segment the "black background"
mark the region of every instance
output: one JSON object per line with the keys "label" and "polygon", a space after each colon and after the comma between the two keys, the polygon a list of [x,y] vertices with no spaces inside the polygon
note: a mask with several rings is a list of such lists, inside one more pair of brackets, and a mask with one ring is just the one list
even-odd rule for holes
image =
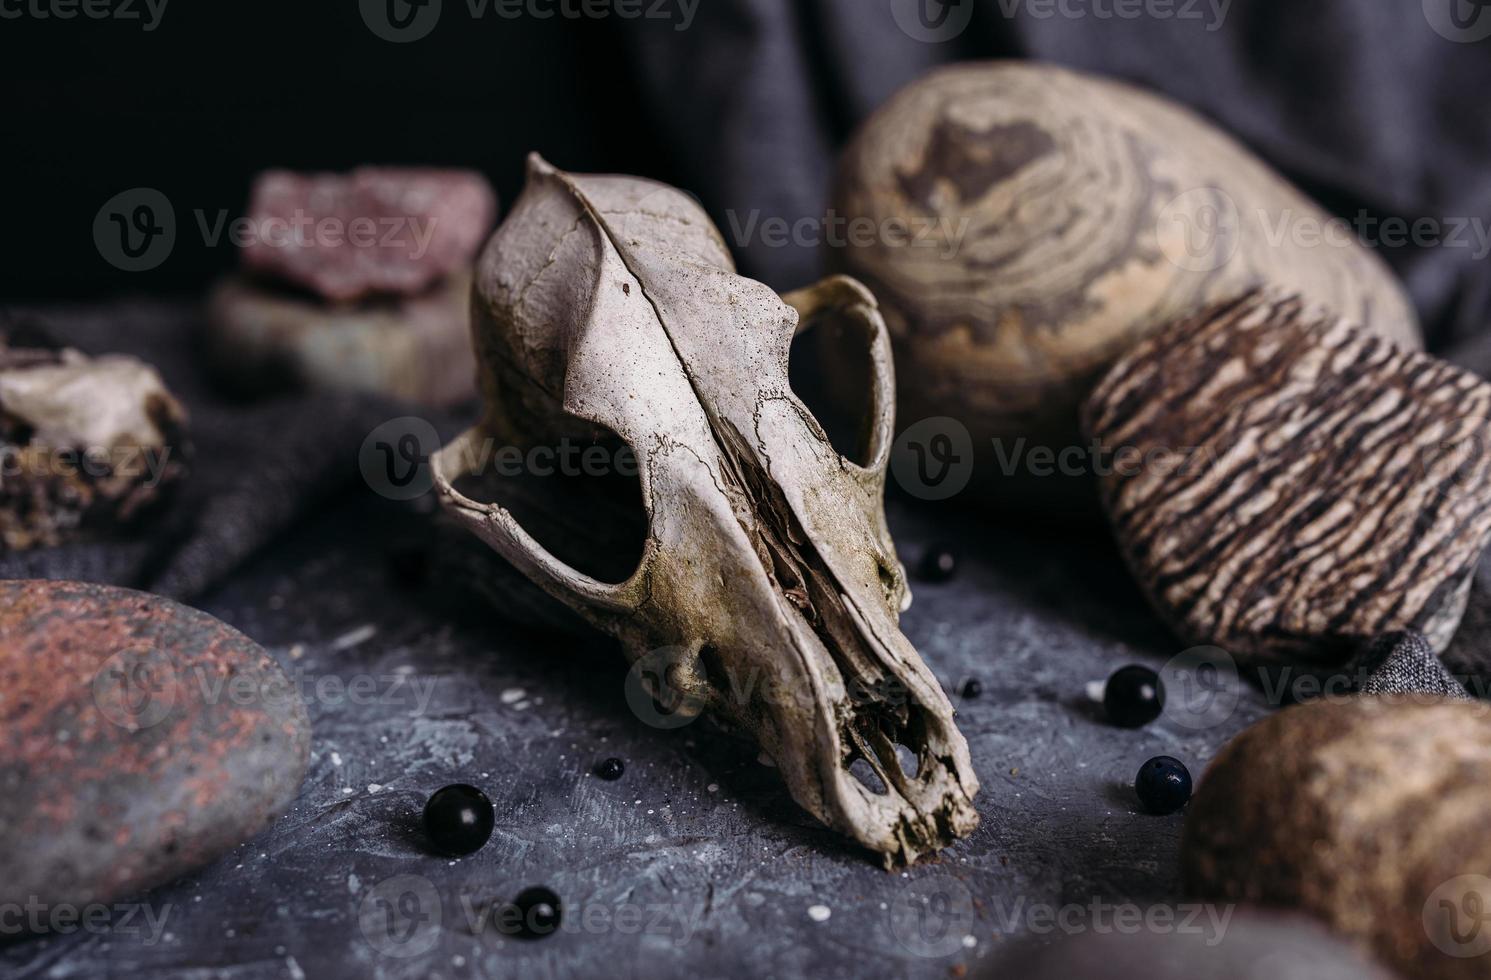
{"label": "black background", "polygon": [[[1452,3],[1491,18],[1488,0],[1140,0],[1183,9],[1227,2],[1225,20],[1038,16],[1046,0],[947,0],[972,7],[969,27],[953,41],[927,45],[895,24],[891,0],[702,0],[689,27],[647,20],[471,16],[467,0],[451,0],[431,34],[413,43],[393,44],[370,31],[354,0],[171,0],[154,32],[137,20],[0,18],[0,185],[6,189],[0,301],[93,299],[124,293],[195,294],[236,259],[230,244],[206,245],[196,216],[241,215],[252,174],[268,167],[343,170],[365,162],[476,167],[494,181],[504,208],[520,189],[525,153],[536,149],[565,170],[626,172],[658,178],[696,193],[723,228],[729,215],[751,211],[792,220],[822,212],[835,154],[853,127],[897,89],[938,64],[975,58],[1020,57],[1051,61],[1130,81],[1187,104],[1238,138],[1338,216],[1478,222],[1491,233],[1491,39],[1457,44],[1433,30],[1425,10]],[[1482,334],[1491,316],[1491,260],[1467,248],[1374,246],[1406,282],[1435,350]],[[172,201],[178,225],[177,243],[167,262],[143,275],[118,271],[102,259],[92,240],[92,220],[110,196],[135,186],[157,188]],[[781,290],[803,285],[822,271],[813,251],[735,243],[742,271]],[[1088,12],[1135,0],[1061,0]],[[24,9],[39,0],[0,0],[4,10]]]}
{"label": "black background", "polygon": [[[90,298],[119,291],[190,292],[237,261],[230,244],[206,245],[194,213],[242,215],[252,174],[269,167],[341,170],[365,163],[471,166],[493,180],[505,205],[521,187],[525,152],[539,150],[566,168],[670,175],[653,142],[637,132],[644,122],[620,50],[597,22],[482,19],[447,14],[428,38],[398,45],[374,36],[352,1],[255,2],[173,0],[151,33],[139,21],[0,19],[0,78],[8,95],[0,119],[0,169],[7,189],[5,254],[0,293],[6,300]],[[158,188],[174,203],[178,240],[169,260],[145,276],[117,270],[100,257],[90,231],[97,210],[115,193],[139,186]]]}

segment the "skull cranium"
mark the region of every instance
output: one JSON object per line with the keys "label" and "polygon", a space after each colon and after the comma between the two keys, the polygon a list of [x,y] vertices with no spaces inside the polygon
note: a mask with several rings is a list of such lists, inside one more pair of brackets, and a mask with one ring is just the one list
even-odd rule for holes
{"label": "skull cranium", "polygon": [[[720,719],[749,731],[779,768],[795,800],[822,821],[892,860],[911,861],[973,830],[978,783],[944,691],[897,626],[909,592],[886,525],[883,498],[893,421],[894,388],[886,330],[871,296],[859,283],[841,277],[785,298],[737,274],[718,231],[691,198],[663,185],[630,177],[568,175],[533,157],[527,187],[485,250],[478,269],[473,325],[487,407],[483,423],[448,445],[433,461],[437,488],[445,507],[530,578],[620,641],[633,661],[663,649],[680,651],[670,684]],[[454,489],[453,480],[480,467],[479,446],[484,436],[527,441],[567,436],[587,426],[608,428],[634,449],[649,526],[642,559],[629,579],[604,583],[556,559],[500,505],[476,503]],[[830,318],[862,336],[874,374],[866,466],[835,452],[821,425],[788,386],[787,361],[794,333]],[[862,758],[884,784],[878,794],[849,771]],[[900,762],[898,746],[915,754],[914,773]]]}

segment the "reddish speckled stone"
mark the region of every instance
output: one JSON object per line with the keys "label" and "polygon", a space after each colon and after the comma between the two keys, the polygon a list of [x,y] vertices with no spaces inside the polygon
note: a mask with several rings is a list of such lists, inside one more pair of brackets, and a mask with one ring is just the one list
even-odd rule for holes
{"label": "reddish speckled stone", "polygon": [[496,197],[482,175],[469,171],[368,166],[346,174],[269,171],[258,176],[254,183],[249,219],[254,232],[241,253],[248,270],[314,291],[327,301],[355,301],[375,294],[413,295],[468,267],[491,229],[496,213]]}
{"label": "reddish speckled stone", "polygon": [[93,584],[65,582],[0,581],[0,870],[0,902],[81,903],[112,901],[179,876],[254,836],[285,809],[298,791],[308,760],[310,726],[300,695],[273,659],[250,639],[204,613],[149,594]]}

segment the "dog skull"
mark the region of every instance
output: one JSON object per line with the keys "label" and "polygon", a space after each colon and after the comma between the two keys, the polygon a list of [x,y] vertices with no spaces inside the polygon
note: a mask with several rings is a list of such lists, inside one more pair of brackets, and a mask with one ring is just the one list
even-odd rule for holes
{"label": "dog skull", "polygon": [[[436,454],[433,470],[442,505],[531,579],[621,641],[632,661],[651,658],[678,699],[752,733],[780,770],[795,800],[819,819],[893,861],[911,862],[974,829],[977,781],[947,698],[897,624],[910,596],[884,518],[883,495],[893,424],[894,385],[886,330],[870,293],[851,279],[837,278],[783,299],[763,285],[738,276],[718,231],[691,198],[661,184],[628,177],[566,175],[533,156],[526,189],[480,259],[472,316],[487,409],[483,422]],[[649,530],[640,565],[624,583],[605,584],[558,561],[497,504],[477,504],[453,488],[452,480],[481,466],[479,444],[494,437],[528,442],[577,434],[577,419],[607,427],[635,451]],[[817,420],[789,388],[786,363],[794,332],[830,316],[864,336],[875,375],[866,467],[836,453]],[[862,758],[880,778],[885,792],[875,793],[849,771]],[[916,772],[905,772],[897,746],[915,753]]]}

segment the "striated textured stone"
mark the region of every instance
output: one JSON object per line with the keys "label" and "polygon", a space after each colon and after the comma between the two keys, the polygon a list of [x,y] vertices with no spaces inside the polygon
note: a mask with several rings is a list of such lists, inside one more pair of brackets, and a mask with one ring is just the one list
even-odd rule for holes
{"label": "striated textured stone", "polygon": [[305,706],[280,668],[257,644],[206,614],[148,594],[93,584],[65,582],[0,581],[0,868],[0,902],[53,906],[111,901],[175,878],[256,835],[294,799],[307,765],[310,733]]}
{"label": "striated textured stone", "polygon": [[469,266],[492,226],[496,211],[496,197],[484,177],[471,171],[380,167],[367,167],[344,174],[298,174],[277,170],[260,174],[253,187],[249,218],[254,233],[242,251],[246,269],[310,290],[330,301],[352,301],[376,294],[414,295]]}
{"label": "striated textured stone", "polygon": [[1262,913],[1229,905],[1211,905],[1204,909],[1159,907],[1149,910],[1154,926],[1146,930],[1142,919],[1058,941],[1048,947],[1024,950],[996,961],[994,967],[981,975],[991,980],[1008,977],[1023,980],[1130,980],[1141,977],[1152,980],[1392,980],[1393,974],[1306,917]]}
{"label": "striated textured stone", "polygon": [[1284,710],[1244,731],[1215,758],[1189,808],[1182,844],[1184,885],[1193,896],[1214,902],[1246,902],[1299,909],[1317,916],[1338,932],[1372,949],[1386,963],[1410,977],[1483,978],[1491,974],[1491,876],[1491,711],[1482,703],[1425,696],[1363,697],[1323,700]]}
{"label": "striated textured stone", "polygon": [[1104,505],[1127,561],[1160,614],[1188,643],[1216,645],[1243,659],[1337,666],[1364,642],[1384,633],[1415,628],[1441,653],[1458,626],[1472,574],[1491,535],[1491,387],[1467,372],[1417,352],[1406,350],[1276,293],[1256,291],[1173,323],[1120,360],[1092,394],[1086,412],[1087,433],[1104,450],[1101,486]]}
{"label": "striated textured stone", "polygon": [[464,270],[438,289],[416,297],[375,301],[353,306],[329,305],[267,289],[243,278],[231,278],[217,285],[209,300],[208,350],[216,371],[231,387],[250,394],[291,387],[360,391],[384,394],[419,404],[441,407],[458,404],[476,396],[476,365],[469,329],[470,275]]}
{"label": "striated textured stone", "polygon": [[128,526],[165,501],[187,471],[186,413],[152,367],[133,357],[111,354],[90,359],[75,350],[9,346],[0,334],[0,553],[51,546]]}

